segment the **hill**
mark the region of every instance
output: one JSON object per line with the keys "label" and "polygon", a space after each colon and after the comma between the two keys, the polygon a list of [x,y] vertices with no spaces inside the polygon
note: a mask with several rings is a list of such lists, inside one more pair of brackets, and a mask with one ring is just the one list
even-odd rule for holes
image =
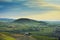
{"label": "hill", "polygon": [[31,19],[25,18],[19,18],[21,19],[16,19],[14,22],[20,23],[25,22],[39,22]]}
{"label": "hill", "polygon": [[24,24],[29,23],[27,24],[31,23],[30,24],[36,23],[41,24],[45,25],[44,24],[46,25],[47,23],[43,21],[38,21],[31,19],[25,18],[21,18],[16,20],[15,19],[14,23],[26,23]]}
{"label": "hill", "polygon": [[[12,34],[24,34],[25,32],[28,32],[28,33],[30,32],[31,34],[34,38],[37,38],[38,40],[40,40],[40,38],[42,38],[42,40],[45,40],[45,36],[47,36],[46,39],[47,40],[47,37],[48,37],[48,39],[51,39],[50,37],[54,37],[54,40],[55,40],[55,35],[57,35],[58,34],[59,35],[60,34],[60,31],[59,30],[60,30],[59,26],[60,27],[60,25],[59,24],[55,24],[51,22],[47,22],[47,21],[37,21],[32,19],[28,19],[28,18],[20,18],[20,19],[16,19],[12,21],[11,22],[9,21],[9,22],[0,22],[0,34],[1,32],[7,32]],[[20,40],[21,38],[24,38],[25,36],[20,36],[20,37],[17,37],[17,35],[15,36],[17,40]],[[10,36],[8,36],[9,38]],[[55,34],[53,35],[53,34]],[[41,37],[41,36],[43,36]],[[0,38],[2,38],[0,37]],[[53,38],[52,39],[53,40]],[[56,23],[56,22],[55,22]],[[58,22],[57,22],[58,23]],[[52,24],[51,23],[52,23]],[[58,34],[59,33],[59,34]],[[2,35],[2,34],[1,34]],[[4,34],[3,34],[4,35]],[[7,35],[6,36],[7,36]],[[29,37],[30,38],[30,37]]]}

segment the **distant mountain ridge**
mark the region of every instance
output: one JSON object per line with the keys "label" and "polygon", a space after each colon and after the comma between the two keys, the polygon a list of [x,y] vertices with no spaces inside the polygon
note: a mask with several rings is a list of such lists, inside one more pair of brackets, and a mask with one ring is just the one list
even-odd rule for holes
{"label": "distant mountain ridge", "polygon": [[0,22],[10,22],[14,20],[15,19],[5,18],[0,18]]}

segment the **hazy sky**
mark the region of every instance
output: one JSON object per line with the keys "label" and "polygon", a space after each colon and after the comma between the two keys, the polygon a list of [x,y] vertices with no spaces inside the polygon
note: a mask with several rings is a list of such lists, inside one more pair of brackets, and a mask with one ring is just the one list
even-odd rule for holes
{"label": "hazy sky", "polygon": [[0,18],[29,18],[37,20],[60,20],[60,0],[0,0]]}

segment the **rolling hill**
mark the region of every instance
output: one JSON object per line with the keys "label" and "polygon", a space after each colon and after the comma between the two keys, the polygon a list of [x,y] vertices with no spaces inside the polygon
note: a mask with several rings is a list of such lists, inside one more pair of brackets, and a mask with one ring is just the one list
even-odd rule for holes
{"label": "rolling hill", "polygon": [[30,24],[34,24],[37,23],[35,24],[47,25],[47,23],[43,21],[38,21],[31,19],[25,18],[22,18],[15,20],[14,23],[23,23],[27,24],[25,23]]}
{"label": "rolling hill", "polygon": [[[52,36],[52,37],[55,36],[55,35],[58,35],[56,34],[56,28],[59,28],[60,29],[58,26],[59,24],[55,24],[55,23],[59,23],[59,22],[54,22],[53,24],[52,22],[47,22],[47,21],[37,21],[32,19],[28,19],[28,18],[20,18],[20,19],[14,19],[12,22],[9,18],[10,21],[8,21],[8,23],[7,23],[7,20],[5,22],[0,22],[0,32],[8,32],[8,33],[15,34],[16,33],[16,34],[24,34],[25,32],[30,32],[32,36],[34,36],[34,38],[37,38],[38,40],[40,40],[40,38],[42,38],[42,40],[44,40],[43,38],[45,38],[46,35],[48,37],[48,39],[51,39],[50,37]],[[16,36],[17,38],[16,39],[20,40],[21,38],[24,38],[24,36],[23,37],[21,36],[20,37],[17,37],[17,35]],[[7,37],[12,38],[10,36]],[[60,34],[58,30],[57,31]],[[55,40],[55,37],[54,37],[54,40]],[[3,20],[5,20],[4,18]],[[53,34],[55,34],[54,36]],[[6,34],[5,36],[7,36]],[[43,36],[43,37],[40,36]],[[53,37],[52,40],[53,40]],[[30,37],[29,38],[30,39]],[[7,39],[9,39],[7,38]],[[13,40],[15,40],[13,39]],[[1,20],[2,20],[2,19]],[[2,35],[2,34],[1,34]],[[4,34],[3,34],[4,35]],[[1,38],[1,37],[0,37]],[[47,38],[46,38],[47,39]]]}

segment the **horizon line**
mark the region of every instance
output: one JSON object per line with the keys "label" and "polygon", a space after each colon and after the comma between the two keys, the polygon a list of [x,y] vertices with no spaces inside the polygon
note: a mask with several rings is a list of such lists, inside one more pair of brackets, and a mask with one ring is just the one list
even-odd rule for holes
{"label": "horizon line", "polygon": [[[31,18],[27,18],[27,19],[31,19],[39,21],[60,21],[60,20],[40,20]],[[19,18],[5,18],[8,19],[21,19],[23,17]],[[3,16],[3,18],[4,18],[4,17]]]}

